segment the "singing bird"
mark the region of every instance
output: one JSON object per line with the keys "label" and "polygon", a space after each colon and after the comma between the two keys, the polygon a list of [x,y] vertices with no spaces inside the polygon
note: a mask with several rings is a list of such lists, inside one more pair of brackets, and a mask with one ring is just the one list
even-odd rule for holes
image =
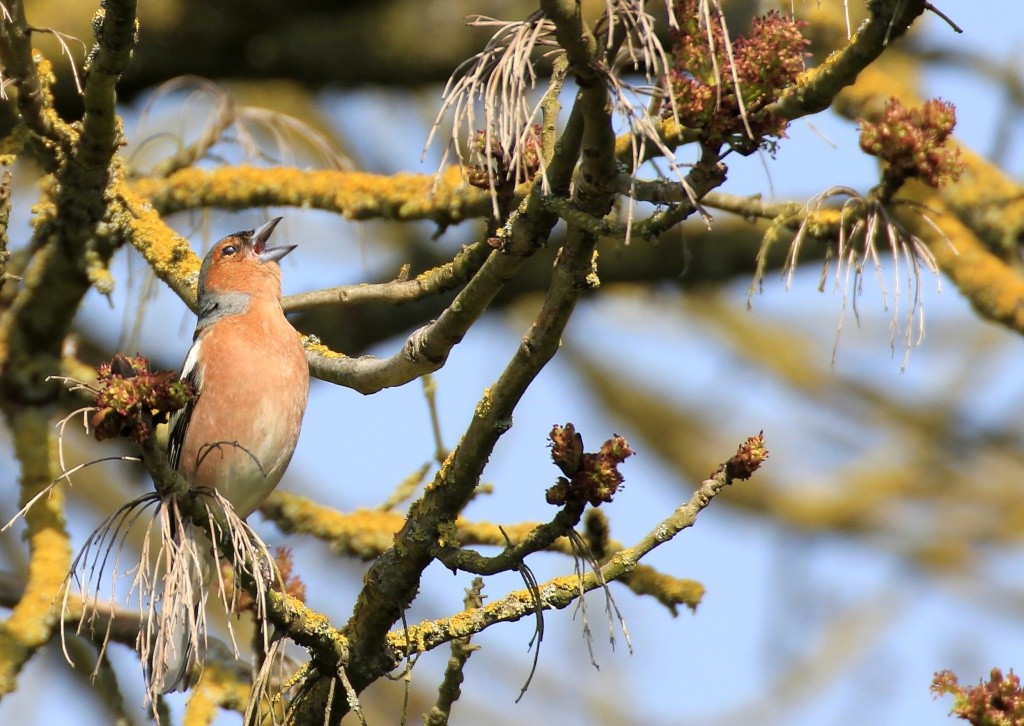
{"label": "singing bird", "polygon": [[[299,335],[285,317],[281,303],[281,273],[278,262],[296,246],[268,246],[267,241],[282,218],[278,217],[257,229],[237,232],[218,241],[203,260],[198,283],[198,319],[191,347],[184,361],[181,377],[193,383],[197,397],[169,421],[168,457],[172,465],[195,487],[214,489],[227,499],[242,519],[255,510],[279,483],[295,449],[308,396],[309,372]],[[150,666],[151,693],[186,690],[195,654],[194,631],[196,601],[169,603],[165,589],[164,611],[172,606],[179,611],[162,613],[170,633],[157,643]],[[198,573],[195,577],[209,579],[208,573]]]}

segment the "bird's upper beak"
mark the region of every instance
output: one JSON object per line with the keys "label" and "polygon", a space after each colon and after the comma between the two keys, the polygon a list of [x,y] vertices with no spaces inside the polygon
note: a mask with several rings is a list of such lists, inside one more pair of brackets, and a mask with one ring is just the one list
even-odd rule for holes
{"label": "bird's upper beak", "polygon": [[296,245],[288,245],[271,247],[267,247],[267,242],[275,228],[283,217],[278,217],[271,220],[257,229],[253,234],[252,238],[253,248],[262,263],[277,262],[290,252],[295,249]]}

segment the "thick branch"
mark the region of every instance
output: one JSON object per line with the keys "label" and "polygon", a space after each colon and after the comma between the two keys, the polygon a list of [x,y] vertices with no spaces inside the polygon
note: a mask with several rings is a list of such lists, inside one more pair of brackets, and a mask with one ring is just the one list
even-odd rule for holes
{"label": "thick branch", "polygon": [[137,37],[138,25],[135,0],[104,0],[94,22],[97,42],[90,56],[83,96],[85,112],[82,122],[82,131],[76,158],[78,164],[104,177],[114,151],[122,143],[119,119],[117,115],[115,85],[128,65]]}
{"label": "thick branch", "polygon": [[[525,390],[556,351],[562,334],[581,291],[587,287],[592,271],[592,241],[583,236],[568,240],[557,257],[547,298],[513,358],[493,387],[486,390],[464,435],[421,498],[414,503],[393,547],[379,557],[368,573],[353,614],[344,631],[351,641],[351,660],[347,671],[357,692],[391,668],[400,654],[385,647],[387,630],[400,616],[417,591],[421,574],[431,560],[434,545],[446,524],[453,521],[472,493],[496,441],[508,427],[512,412]],[[537,185],[512,222],[505,229],[510,250],[531,249],[548,235],[555,218],[541,208]],[[554,192],[566,189],[579,147],[570,142],[557,144],[554,158],[549,166],[549,176]]]}
{"label": "thick branch", "polygon": [[[972,229],[965,224],[935,192],[919,182],[910,182],[903,190],[922,204],[922,208],[898,207],[893,211],[905,228],[926,242],[940,269],[948,276],[981,316],[1024,334],[1024,278],[1013,268],[986,248]],[[937,233],[934,224],[942,234]]]}
{"label": "thick branch", "polygon": [[126,65],[135,36],[135,3],[131,0],[111,0],[104,7],[96,27],[97,41],[86,89],[87,107],[81,134],[67,133],[66,148],[53,153],[58,162],[54,183],[45,188],[42,202],[38,204],[31,255],[19,293],[0,321],[0,359],[4,389],[18,400],[43,403],[57,395],[58,387],[45,379],[58,371],[59,348],[83,296],[93,284],[100,292],[109,293],[113,284],[106,266],[114,249],[109,236],[96,232],[107,210],[105,195],[111,178],[119,173],[115,152],[120,142],[120,122],[116,114],[114,84]]}

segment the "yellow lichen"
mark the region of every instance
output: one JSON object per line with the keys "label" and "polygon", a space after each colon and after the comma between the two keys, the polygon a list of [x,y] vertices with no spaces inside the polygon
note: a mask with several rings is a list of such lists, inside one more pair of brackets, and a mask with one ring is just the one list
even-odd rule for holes
{"label": "yellow lichen", "polygon": [[142,254],[156,275],[163,280],[194,308],[200,261],[187,242],[168,227],[152,207],[121,180],[116,178],[111,185],[113,194],[122,202],[123,207],[114,209],[110,216],[109,222],[112,229],[117,231]]}
{"label": "yellow lichen", "polygon": [[349,357],[344,354],[333,350],[319,342],[314,336],[303,336],[302,342],[304,347],[307,352],[327,359],[344,359]]}
{"label": "yellow lichen", "polygon": [[[16,674],[30,654],[49,641],[58,618],[53,603],[64,583],[71,561],[71,550],[64,524],[64,497],[61,489],[56,488],[31,508],[26,515],[30,556],[26,586],[22,597],[0,629],[0,694],[11,692],[16,686]],[[14,434],[14,446],[22,467],[21,502],[27,501],[47,487],[56,475],[56,445],[47,411],[29,409],[9,416]]]}
{"label": "yellow lichen", "polygon": [[491,387],[485,387],[475,409],[475,416],[478,418],[483,418],[487,416],[490,410],[492,403],[492,391]]}
{"label": "yellow lichen", "polygon": [[458,547],[460,543],[458,529],[455,523],[450,521],[439,524],[438,531],[437,542],[440,547]]}
{"label": "yellow lichen", "polygon": [[463,184],[459,167],[449,167],[436,180],[433,175],[407,174],[382,175],[351,171],[325,170],[303,170],[292,168],[264,168],[240,165],[212,170],[189,168],[178,171],[166,178],[148,178],[135,181],[132,188],[138,195],[151,199],[160,210],[167,212],[213,206],[240,209],[270,204],[323,209],[337,212],[350,219],[384,218],[404,220],[431,218],[452,222],[470,216],[484,216],[490,209],[486,192]]}

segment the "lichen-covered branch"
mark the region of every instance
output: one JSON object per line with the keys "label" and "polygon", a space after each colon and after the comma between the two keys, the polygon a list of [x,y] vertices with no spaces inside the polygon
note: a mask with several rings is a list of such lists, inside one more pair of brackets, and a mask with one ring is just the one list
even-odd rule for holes
{"label": "lichen-covered branch", "polygon": [[[583,229],[571,229],[557,257],[545,302],[509,364],[493,386],[486,390],[463,437],[419,500],[410,507],[409,517],[396,538],[395,545],[379,557],[369,571],[352,616],[344,630],[350,641],[350,660],[346,671],[357,692],[391,668],[401,652],[384,647],[387,631],[413,599],[422,572],[436,554],[436,546],[471,495],[497,439],[507,430],[513,409],[533,379],[556,352],[562,332],[582,291],[595,283],[592,258],[596,237]],[[577,46],[571,34],[584,26],[568,3],[544,8],[553,19],[564,45],[569,45],[570,68],[576,74],[581,87],[570,120],[571,137],[557,144],[549,173],[553,195],[565,193],[574,158],[582,150],[583,161],[576,196],[589,214],[605,214],[611,202],[610,180],[614,172],[613,151],[614,145],[606,87],[590,66],[600,55],[593,37]],[[544,212],[535,184],[534,193],[521,205],[519,217],[506,227],[505,239],[512,249],[548,232],[554,216]]]}
{"label": "lichen-covered branch", "polygon": [[[438,697],[430,712],[424,716],[424,726],[446,726],[449,722],[452,706],[461,696],[461,686],[464,679],[463,671],[470,656],[477,647],[471,644],[469,636],[453,639],[451,643],[451,654],[448,660],[441,684],[438,689]],[[475,577],[471,587],[466,589],[464,604],[466,610],[477,609],[483,606],[483,580],[479,577]]]}
{"label": "lichen-covered branch", "polygon": [[490,247],[485,240],[461,249],[450,262],[425,271],[412,279],[408,279],[408,270],[406,266],[397,279],[385,283],[349,285],[297,294],[285,297],[282,302],[286,312],[346,304],[363,304],[372,303],[393,305],[416,301],[429,296],[442,294],[458,287],[476,273],[490,252]]}
{"label": "lichen-covered branch", "polygon": [[97,176],[104,176],[114,152],[122,142],[119,116],[116,111],[116,83],[128,65],[138,34],[135,0],[104,0],[94,20],[97,41],[88,61],[83,100],[85,111],[82,121],[82,129],[76,156],[76,162]]}
{"label": "lichen-covered branch", "polygon": [[550,196],[544,198],[544,205],[562,219],[594,236],[622,239],[654,239],[677,225],[696,211],[691,196],[701,199],[725,179],[725,168],[715,162],[716,153],[706,153],[702,161],[687,178],[688,191],[680,182],[643,182],[638,185],[651,196],[657,196],[659,202],[671,205],[646,218],[629,223],[616,222],[606,217],[594,216],[582,210],[577,203],[560,197]]}
{"label": "lichen-covered branch", "polygon": [[[58,486],[25,514],[29,555],[28,574],[24,589],[8,618],[0,624],[0,696],[16,690],[18,674],[35,652],[50,640],[58,621],[58,615],[54,603],[64,583],[71,561],[71,549],[64,518],[64,494]],[[7,405],[4,413],[14,437],[15,452],[21,468],[19,503],[24,504],[43,491],[59,476],[55,434],[49,410],[44,407],[19,407]]]}
{"label": "lichen-covered branch", "polygon": [[[350,641],[350,660],[346,671],[357,692],[390,669],[401,653],[385,647],[387,630],[396,622],[417,591],[420,575],[431,560],[434,545],[447,523],[453,521],[472,493],[496,441],[507,428],[513,410],[530,383],[556,351],[563,330],[582,291],[588,287],[592,269],[592,241],[583,235],[566,241],[557,258],[547,298],[508,366],[493,386],[486,390],[465,433],[421,498],[411,505],[408,520],[396,537],[395,545],[378,558],[367,574],[352,617],[344,630]],[[508,243],[513,250],[546,234],[554,218],[540,210],[534,194],[525,201],[519,219],[511,227]],[[566,185],[576,149],[564,146],[557,149],[550,168],[553,186]]]}
{"label": "lichen-covered branch", "polygon": [[195,311],[197,303],[197,289],[200,261],[187,241],[170,228],[146,200],[125,183],[123,176],[117,175],[112,186],[113,200],[106,232],[117,239],[118,244],[129,243],[141,254],[154,274],[167,285],[191,310]]}
{"label": "lichen-covered branch", "polygon": [[[66,139],[67,128],[57,117],[52,108],[52,96],[50,90],[53,80],[49,64],[36,57],[31,44],[31,31],[26,18],[24,0],[10,0],[5,6],[9,16],[0,16],[0,54],[5,76],[13,80],[17,88],[17,108],[22,120],[26,126],[39,136],[52,141]],[[37,63],[45,63],[41,68],[37,68]]]}
{"label": "lichen-covered branch", "polygon": [[401,529],[405,516],[397,512],[373,510],[357,510],[353,512],[343,513],[310,500],[285,491],[274,491],[260,509],[261,514],[277,524],[282,531],[313,536],[329,544],[334,551],[368,561],[373,560],[393,544],[395,533]]}
{"label": "lichen-covered branch", "polygon": [[792,120],[824,110],[830,106],[839,92],[856,81],[858,74],[879,57],[891,42],[903,35],[917,17],[923,13],[928,4],[922,0],[870,0],[867,4],[870,15],[853,36],[845,47],[833,53],[819,65],[803,74],[795,85],[766,108],[771,113]]}
{"label": "lichen-covered branch", "polygon": [[203,677],[193,690],[186,705],[182,726],[207,726],[214,722],[221,709],[228,709],[241,713],[245,712],[250,694],[250,685],[241,681],[236,674],[216,663],[208,663],[204,669]]}
{"label": "lichen-covered branch", "polygon": [[4,171],[0,177],[0,292],[8,280],[14,277],[8,273],[8,264],[11,258],[11,254],[9,250],[9,239],[8,228],[11,210],[11,175],[10,171]]}
{"label": "lichen-covered branch", "polygon": [[450,167],[440,176],[404,173],[384,175],[353,171],[325,170],[303,170],[292,168],[263,168],[240,165],[209,170],[190,168],[180,170],[166,178],[150,177],[133,180],[133,190],[147,199],[160,214],[203,208],[241,209],[265,206],[288,206],[319,209],[334,212],[352,220],[387,219],[403,221],[432,220],[443,226],[457,223],[466,219],[486,217],[492,209],[486,192],[463,183],[461,167]]}
{"label": "lichen-covered branch", "polygon": [[[341,512],[288,492],[275,491],[259,510],[285,532],[309,535],[327,543],[335,552],[368,561],[373,560],[393,545],[395,535],[402,527],[405,516],[398,512],[371,510]],[[466,520],[460,517],[456,520],[454,538],[463,546],[483,545],[504,547],[511,543],[512,548],[499,555],[505,563],[519,563],[526,552],[539,550],[538,541],[547,539],[544,528],[553,526],[532,522],[499,524]],[[703,595],[703,587],[699,582],[662,573],[652,568],[641,565],[622,580],[637,594],[652,596],[672,610],[680,604],[694,609]],[[558,537],[543,545],[543,549],[571,556],[576,553],[566,537]],[[602,545],[611,550],[622,548],[617,542],[609,540]],[[604,552],[594,552],[598,559],[604,559]],[[521,543],[529,543],[524,549]]]}
{"label": "lichen-covered branch", "polygon": [[[590,571],[581,577],[573,576],[559,577],[539,585],[540,603],[544,609],[562,609],[580,597],[582,592],[588,592],[627,575],[635,570],[641,558],[657,547],[671,540],[683,530],[693,526],[698,516],[723,489],[738,479],[747,479],[767,456],[760,435],[749,439],[732,458],[720,465],[710,477],[704,480],[688,501],[679,507],[633,546],[614,553],[600,569],[600,576]],[[480,632],[496,622],[515,621],[534,614],[537,604],[532,591],[524,588],[480,608],[463,612],[449,618],[425,622],[388,634],[388,641],[394,649],[421,652],[453,639]]]}
{"label": "lichen-covered branch", "polygon": [[[24,272],[22,285],[9,308],[0,317],[0,379],[7,394],[23,402],[46,402],[56,395],[57,387],[45,379],[59,370],[59,348],[82,298],[93,284],[102,292],[109,292],[113,283],[105,267],[114,249],[107,236],[96,232],[107,211],[105,192],[118,163],[114,153],[120,142],[120,123],[115,112],[114,84],[127,63],[135,35],[135,3],[127,0],[110,1],[96,24],[97,44],[91,58],[98,64],[86,87],[86,113],[80,133],[69,125],[62,125],[60,135],[53,132],[61,122],[54,120],[47,126],[59,145],[51,149],[55,176],[44,185],[41,202],[37,204],[31,257]],[[26,112],[36,113],[35,100]]]}
{"label": "lichen-covered branch", "polygon": [[561,333],[590,272],[590,251],[564,248],[554,271],[548,298],[510,363],[494,386],[487,390],[465,434],[422,497],[412,505],[405,525],[396,538],[396,544],[376,561],[368,573],[353,614],[345,630],[352,643],[350,677],[358,690],[389,670],[394,660],[380,647],[387,628],[396,621],[415,593],[421,572],[430,561],[434,544],[445,522],[453,520],[472,492],[494,445],[507,426],[511,412],[529,384],[554,353]]}
{"label": "lichen-covered branch", "polygon": [[976,233],[930,189],[919,183],[907,184],[908,195],[921,203],[921,208],[897,208],[894,213],[906,229],[926,241],[940,269],[948,276],[981,316],[1024,334],[1024,279],[1016,270],[984,246]]}
{"label": "lichen-covered branch", "polygon": [[581,519],[586,501],[573,501],[562,508],[551,521],[537,526],[528,534],[495,556],[485,557],[472,550],[461,548],[454,543],[442,542],[433,550],[433,555],[448,568],[454,571],[460,570],[479,575],[491,575],[518,568],[529,554],[548,548],[559,538],[565,536]]}
{"label": "lichen-covered branch", "polygon": [[[90,627],[83,628],[79,634],[92,640],[98,647],[105,638],[134,648],[140,627],[140,616],[138,610],[131,610],[117,606],[110,602],[90,601],[89,605]],[[14,609],[26,594],[26,583],[21,579],[9,573],[0,573],[0,607]],[[66,604],[67,609],[64,614],[65,623],[76,626],[83,614],[83,607],[81,599],[69,598]]]}

